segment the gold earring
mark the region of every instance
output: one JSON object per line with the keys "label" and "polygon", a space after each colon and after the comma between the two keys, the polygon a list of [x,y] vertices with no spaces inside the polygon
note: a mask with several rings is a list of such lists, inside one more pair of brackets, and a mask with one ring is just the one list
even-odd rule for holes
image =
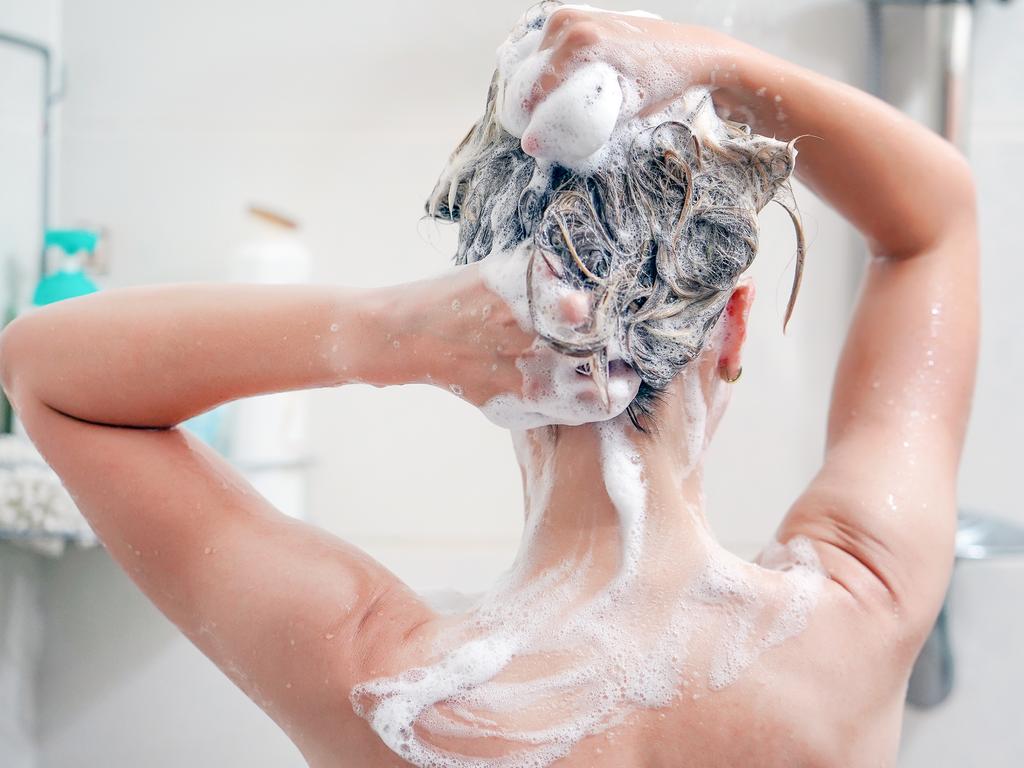
{"label": "gold earring", "polygon": [[729,378],[727,374],[724,367],[720,368],[719,374],[721,379],[727,383],[733,384],[737,382],[741,377],[743,372],[743,367],[741,366],[737,371],[735,377]]}

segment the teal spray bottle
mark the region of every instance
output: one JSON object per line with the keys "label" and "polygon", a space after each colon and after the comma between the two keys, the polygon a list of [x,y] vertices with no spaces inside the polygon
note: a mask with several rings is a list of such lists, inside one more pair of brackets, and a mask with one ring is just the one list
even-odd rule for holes
{"label": "teal spray bottle", "polygon": [[47,230],[45,237],[45,246],[48,251],[53,247],[61,251],[60,265],[50,274],[43,276],[36,288],[33,298],[33,305],[41,306],[62,300],[95,292],[99,289],[83,270],[83,253],[87,256],[92,255],[95,251],[98,240],[98,234],[85,230]]}

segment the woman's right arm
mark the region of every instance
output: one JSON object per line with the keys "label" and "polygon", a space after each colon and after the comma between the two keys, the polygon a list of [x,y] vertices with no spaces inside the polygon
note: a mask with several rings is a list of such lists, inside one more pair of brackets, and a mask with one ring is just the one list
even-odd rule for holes
{"label": "woman's right arm", "polygon": [[778,535],[782,541],[800,533],[815,540],[829,572],[859,601],[901,621],[898,631],[912,649],[930,627],[949,579],[956,514],[955,483],[974,379],[978,324],[978,255],[974,190],[968,163],[951,145],[886,104],[858,90],[741,43],[715,31],[658,20],[568,9],[557,11],[548,22],[542,47],[552,49],[551,68],[537,83],[531,102],[539,103],[579,61],[602,60],[646,84],[641,112],[654,112],[691,85],[711,86],[718,110],[750,124],[755,131],[784,140],[800,139],[797,176],[849,220],[864,235],[872,254],[835,378],[823,469],[788,514]]}
{"label": "woman's right arm", "polygon": [[823,467],[804,496],[794,506],[782,525],[781,538],[803,533],[818,541],[836,580],[848,580],[851,591],[909,622],[911,646],[930,628],[949,582],[956,515],[956,479],[974,382],[978,327],[978,251],[973,180],[965,159],[950,144],[871,95],[735,42],[730,63],[716,96],[723,107],[744,108],[757,131],[786,140],[810,134],[799,143],[798,176],[862,232],[872,253],[835,377]]}

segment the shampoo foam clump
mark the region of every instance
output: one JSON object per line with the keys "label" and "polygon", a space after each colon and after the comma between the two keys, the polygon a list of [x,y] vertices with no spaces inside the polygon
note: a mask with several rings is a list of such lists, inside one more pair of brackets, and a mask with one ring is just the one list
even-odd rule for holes
{"label": "shampoo foam clump", "polygon": [[528,125],[521,137],[524,151],[536,158],[572,168],[576,168],[594,163],[613,134],[623,101],[623,94],[618,75],[610,66],[602,63],[587,65],[576,70],[535,109]]}
{"label": "shampoo foam clump", "polygon": [[[603,62],[583,62],[571,70],[560,84],[531,110],[535,85],[544,75],[552,72],[552,48],[541,49],[545,34],[547,20],[529,13],[497,50],[497,119],[502,128],[522,141],[523,151],[537,159],[577,171],[594,170],[608,159],[606,149],[617,143],[614,138],[633,134],[629,124],[638,106],[639,85]],[[581,4],[566,4],[561,9],[604,13],[608,11]],[[628,11],[615,14],[642,18],[661,18],[645,11]]]}

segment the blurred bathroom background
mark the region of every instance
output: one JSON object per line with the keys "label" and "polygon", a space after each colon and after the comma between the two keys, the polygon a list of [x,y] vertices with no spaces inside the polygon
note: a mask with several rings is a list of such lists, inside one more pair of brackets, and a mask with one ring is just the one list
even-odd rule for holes
{"label": "blurred bathroom background", "polygon": [[[43,57],[39,49],[4,42],[3,36],[37,42],[50,53],[50,227],[99,232],[101,247],[89,266],[101,288],[195,280],[300,279],[369,286],[422,277],[447,267],[456,233],[421,221],[423,203],[450,151],[481,112],[497,45],[524,7],[522,0],[403,0],[355,5],[324,0],[0,0],[0,314],[11,295],[24,306],[38,277],[41,241]],[[978,176],[982,221],[984,330],[978,390],[960,485],[962,508],[1024,525],[1019,479],[1024,412],[1021,402],[1024,259],[1018,230],[1024,161],[1024,3],[962,2],[970,27],[939,3],[874,4],[860,0],[643,0],[642,6],[668,18],[711,25],[836,78],[875,90],[926,123],[954,126]],[[301,766],[300,755],[273,723],[156,612],[98,546],[56,547],[1,533],[0,570],[0,765],[5,768]],[[508,436],[458,399],[424,387],[382,391],[356,386],[230,414],[235,459],[262,489],[301,516],[360,545],[418,588],[478,590],[510,564],[520,530],[521,491]],[[714,530],[729,548],[754,555],[818,466],[832,372],[864,258],[864,247],[849,227],[805,190],[798,191],[811,248],[802,295],[787,336],[780,331],[795,249],[784,212],[766,210],[756,275],[759,291],[745,372],[710,457],[708,494]],[[1024,560],[1009,546],[1001,556],[959,562],[923,701],[909,708],[899,765],[911,768],[978,765],[999,768],[1024,765]],[[17,461],[0,457],[0,506],[12,499],[3,485]],[[970,64],[963,81],[943,64]],[[222,440],[223,424],[196,424]],[[944,120],[942,93],[949,97],[951,120]],[[943,39],[969,45],[951,51]]]}

